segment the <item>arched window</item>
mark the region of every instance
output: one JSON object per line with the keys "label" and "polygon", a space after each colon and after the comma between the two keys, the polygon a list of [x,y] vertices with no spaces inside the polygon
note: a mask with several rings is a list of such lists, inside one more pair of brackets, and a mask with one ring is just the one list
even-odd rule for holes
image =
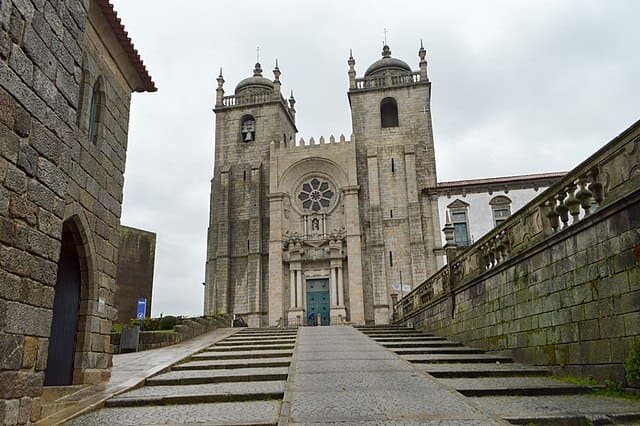
{"label": "arched window", "polygon": [[393,127],[398,127],[398,116],[397,103],[394,98],[389,97],[382,100],[380,105],[381,125],[382,128]]}
{"label": "arched window", "polygon": [[101,96],[101,80],[99,77],[92,88],[89,112],[88,135],[88,140],[92,142],[96,143],[97,129],[100,117],[100,109],[102,101]]}
{"label": "arched window", "polygon": [[247,115],[242,118],[241,123],[241,137],[243,142],[249,142],[254,141],[256,136],[255,131],[256,131],[255,120],[253,116]]}

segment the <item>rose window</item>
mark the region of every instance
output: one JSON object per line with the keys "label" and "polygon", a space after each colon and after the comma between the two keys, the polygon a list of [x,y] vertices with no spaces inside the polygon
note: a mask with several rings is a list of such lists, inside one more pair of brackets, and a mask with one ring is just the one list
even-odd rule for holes
{"label": "rose window", "polygon": [[329,207],[332,199],[335,195],[333,191],[331,190],[328,182],[317,178],[314,178],[309,181],[302,184],[302,189],[298,196],[299,199],[302,203],[302,207],[305,209],[309,209],[313,211],[319,211],[324,208],[325,209]]}

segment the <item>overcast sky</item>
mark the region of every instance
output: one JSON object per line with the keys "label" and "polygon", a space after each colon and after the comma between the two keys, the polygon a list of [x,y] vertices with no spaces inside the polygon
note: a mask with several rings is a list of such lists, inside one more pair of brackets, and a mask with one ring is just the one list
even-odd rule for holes
{"label": "overcast sky", "polygon": [[158,93],[133,94],[122,223],[158,233],[152,314],[202,314],[210,183],[213,171],[215,80],[222,66],[226,93],[231,95],[237,82],[252,74],[258,45],[265,77],[271,78],[276,57],[282,72],[283,92],[287,98],[292,88],[296,98],[298,137],[351,135],[351,119],[346,93],[348,89],[347,58],[352,47],[358,78],[380,55],[385,27],[392,54],[417,69],[420,40],[424,40],[432,85],[432,107],[438,181],[569,170],[640,117],[640,34],[638,27],[640,1],[557,1],[343,1],[225,1],[111,0],[158,87]]}

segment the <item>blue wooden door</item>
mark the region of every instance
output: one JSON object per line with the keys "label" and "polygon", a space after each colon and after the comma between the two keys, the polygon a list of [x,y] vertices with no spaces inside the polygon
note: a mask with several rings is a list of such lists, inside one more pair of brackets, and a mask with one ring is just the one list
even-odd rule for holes
{"label": "blue wooden door", "polygon": [[306,280],[307,300],[307,317],[310,322],[310,318],[314,318],[314,325],[315,323],[315,319],[319,314],[321,325],[329,325],[330,321],[329,313],[330,315],[329,283],[329,279],[313,279],[309,280]]}

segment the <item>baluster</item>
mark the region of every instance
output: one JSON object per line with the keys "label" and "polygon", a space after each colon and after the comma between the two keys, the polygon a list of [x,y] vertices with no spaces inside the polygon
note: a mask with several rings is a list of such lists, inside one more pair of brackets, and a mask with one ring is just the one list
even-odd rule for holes
{"label": "baluster", "polygon": [[500,263],[503,260],[501,254],[502,256],[502,252],[501,241],[496,237],[495,236],[492,240],[492,244],[495,258],[496,258],[496,265]]}
{"label": "baluster", "polygon": [[585,217],[590,215],[591,203],[593,196],[592,192],[587,188],[587,179],[585,175],[579,179],[579,190],[575,193],[576,197],[579,201],[581,206],[585,213]]}
{"label": "baluster", "polygon": [[568,191],[568,196],[565,201],[564,204],[567,208],[572,217],[572,224],[576,224],[579,220],[580,210],[580,202],[575,196],[575,192],[577,187],[575,183],[572,183],[567,187]]}
{"label": "baluster", "polygon": [[502,245],[503,247],[503,257],[506,261],[510,256],[510,242],[506,231],[503,231],[500,236]]}
{"label": "baluster", "polygon": [[553,232],[557,232],[559,228],[559,215],[555,209],[555,200],[556,199],[552,198],[547,201],[546,205],[549,211],[545,215],[549,221]]}
{"label": "baluster", "polygon": [[603,185],[599,182],[598,177],[598,170],[595,166],[594,168],[590,170],[588,174],[590,178],[591,182],[588,186],[588,188],[592,193],[595,201],[599,207],[604,197],[603,192]]}
{"label": "baluster", "polygon": [[569,219],[568,214],[569,209],[565,206],[563,201],[566,197],[567,189],[565,188],[558,193],[556,197],[557,203],[555,209],[559,216],[563,224],[562,229],[567,228]]}

